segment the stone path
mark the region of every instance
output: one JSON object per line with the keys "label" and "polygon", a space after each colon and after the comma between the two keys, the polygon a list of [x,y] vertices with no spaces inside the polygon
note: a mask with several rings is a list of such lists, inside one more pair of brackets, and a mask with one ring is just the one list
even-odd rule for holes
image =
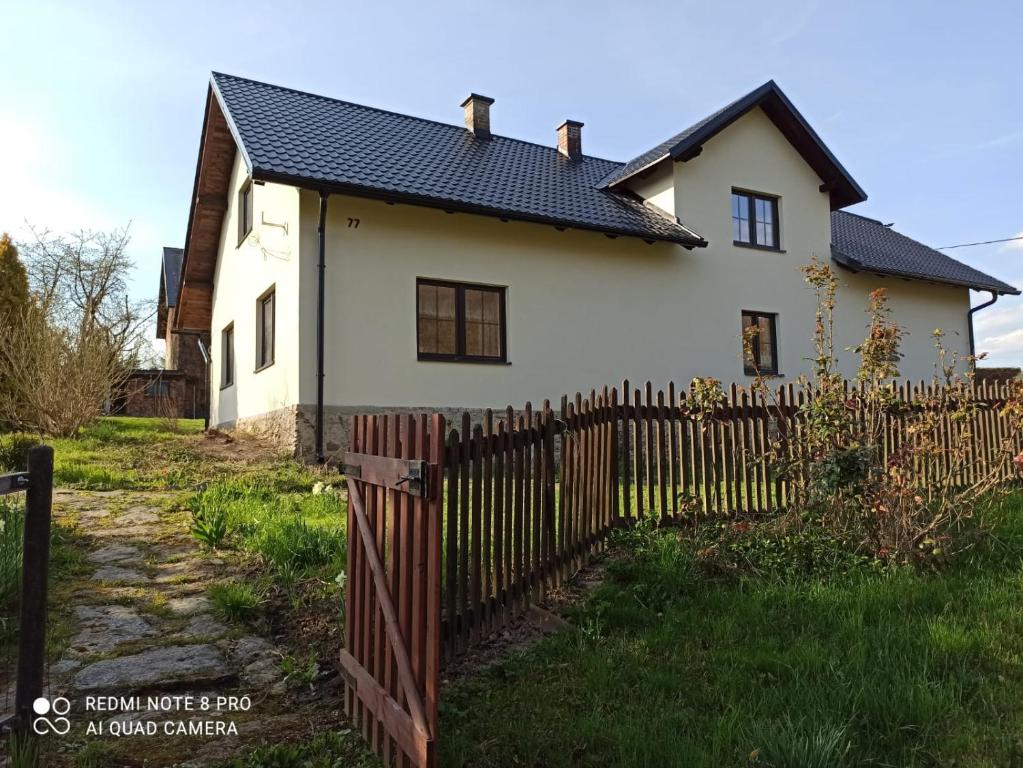
{"label": "stone path", "polygon": [[[100,712],[86,708],[86,696],[151,697],[168,691],[180,695],[248,695],[260,705],[237,715],[239,730],[251,730],[260,706],[270,714],[278,709],[273,700],[286,692],[281,662],[283,654],[269,641],[240,626],[226,624],[215,615],[205,591],[212,582],[232,577],[231,567],[221,559],[201,553],[187,531],[187,514],[180,506],[183,497],[172,494],[122,491],[96,492],[57,490],[53,499],[57,524],[74,527],[86,547],[90,574],[76,583],[63,610],[74,626],[62,659],[50,667],[51,695],[64,695],[72,701],[72,721],[80,738],[88,722],[174,719],[187,720],[205,716],[233,719],[236,713]],[[175,762],[153,761],[153,765],[201,765],[224,750],[224,739],[190,742],[182,742]]]}

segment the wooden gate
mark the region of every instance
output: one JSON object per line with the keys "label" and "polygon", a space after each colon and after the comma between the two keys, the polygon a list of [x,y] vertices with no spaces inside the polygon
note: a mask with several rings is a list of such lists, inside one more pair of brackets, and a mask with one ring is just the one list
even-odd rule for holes
{"label": "wooden gate", "polygon": [[433,767],[435,763],[440,656],[441,590],[441,505],[445,428],[443,415],[354,416],[351,428],[351,450],[345,453],[344,468],[348,483],[348,579],[345,609],[345,641],[340,660],[346,679],[345,706],[349,717],[361,727],[363,736],[387,765]]}

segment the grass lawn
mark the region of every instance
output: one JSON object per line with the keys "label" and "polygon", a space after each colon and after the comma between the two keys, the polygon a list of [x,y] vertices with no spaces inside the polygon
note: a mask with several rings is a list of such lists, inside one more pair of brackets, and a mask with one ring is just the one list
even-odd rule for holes
{"label": "grass lawn", "polygon": [[694,546],[675,532],[625,535],[604,583],[575,615],[575,626],[510,659],[481,676],[451,685],[442,692],[442,765],[455,766],[773,766],[789,768],[819,766],[1023,766],[1023,498],[988,513],[996,534],[941,573],[859,569],[827,577],[784,575],[724,579],[705,575],[694,562]]}
{"label": "grass lawn", "polygon": [[188,445],[202,433],[202,420],[179,420],[175,423],[159,418],[125,417],[106,417],[85,428],[76,437],[47,440],[55,449],[55,485],[96,490],[176,488],[198,480],[199,463],[191,453]]}

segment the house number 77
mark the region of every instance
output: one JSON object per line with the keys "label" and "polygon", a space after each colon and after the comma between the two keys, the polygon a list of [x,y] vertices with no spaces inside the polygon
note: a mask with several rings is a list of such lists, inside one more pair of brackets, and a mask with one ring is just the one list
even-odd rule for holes
{"label": "house number 77", "polygon": [[358,228],[360,223],[360,218],[347,218],[347,228]]}

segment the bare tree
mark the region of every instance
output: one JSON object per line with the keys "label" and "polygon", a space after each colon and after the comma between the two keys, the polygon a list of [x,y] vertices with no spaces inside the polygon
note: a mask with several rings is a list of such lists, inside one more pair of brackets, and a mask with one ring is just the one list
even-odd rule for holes
{"label": "bare tree", "polygon": [[0,325],[0,372],[13,394],[0,398],[0,417],[26,428],[53,434],[70,435],[101,414],[106,400],[123,386],[147,347],[145,332],[156,310],[151,302],[132,301],[128,293],[128,278],[133,266],[125,251],[130,240],[128,227],[108,232],[81,231],[66,235],[55,235],[46,230],[31,229],[33,240],[21,246],[33,297],[32,307]]}

